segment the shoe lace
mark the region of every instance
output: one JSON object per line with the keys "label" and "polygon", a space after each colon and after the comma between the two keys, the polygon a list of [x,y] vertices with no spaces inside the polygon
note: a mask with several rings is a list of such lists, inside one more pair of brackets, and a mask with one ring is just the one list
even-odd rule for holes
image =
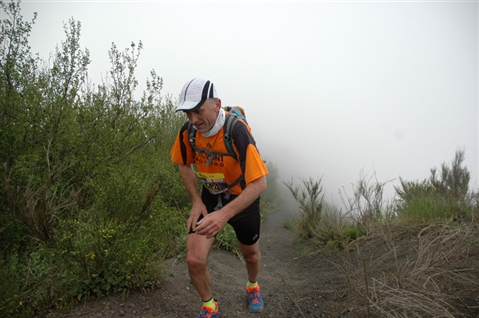
{"label": "shoe lace", "polygon": [[196,318],[208,318],[213,316],[214,312],[210,311],[209,308],[205,307],[203,307],[198,317]]}
{"label": "shoe lace", "polygon": [[253,304],[258,304],[259,302],[259,290],[257,289],[252,289],[248,291],[248,294],[249,298]]}

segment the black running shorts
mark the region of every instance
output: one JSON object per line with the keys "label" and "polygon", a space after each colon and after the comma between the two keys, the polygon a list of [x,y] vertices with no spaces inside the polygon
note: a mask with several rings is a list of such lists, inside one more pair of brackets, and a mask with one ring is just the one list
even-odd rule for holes
{"label": "black running shorts", "polygon": [[[261,223],[260,208],[260,198],[258,197],[251,205],[241,212],[232,217],[228,222],[234,229],[238,241],[245,245],[254,245],[260,236],[260,227]],[[203,188],[201,196],[209,214],[215,212],[215,208],[218,204],[218,195],[211,194],[207,189]],[[226,205],[237,197],[236,195],[230,195],[228,201],[225,197],[225,194],[219,194],[224,207]]]}

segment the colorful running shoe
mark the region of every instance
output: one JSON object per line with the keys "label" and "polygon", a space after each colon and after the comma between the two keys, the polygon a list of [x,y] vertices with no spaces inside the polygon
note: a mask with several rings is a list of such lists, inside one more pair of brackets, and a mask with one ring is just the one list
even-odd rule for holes
{"label": "colorful running shoe", "polygon": [[264,307],[263,300],[261,292],[259,285],[250,288],[246,288],[247,294],[248,295],[249,311],[255,313],[262,312]]}
{"label": "colorful running shoe", "polygon": [[216,310],[213,310],[211,307],[207,306],[202,306],[200,314],[196,317],[199,318],[219,318],[218,303],[215,301]]}

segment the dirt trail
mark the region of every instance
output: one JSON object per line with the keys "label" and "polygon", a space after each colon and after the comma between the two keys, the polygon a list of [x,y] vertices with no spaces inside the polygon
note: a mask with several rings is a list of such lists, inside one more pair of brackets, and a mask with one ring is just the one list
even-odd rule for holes
{"label": "dirt trail", "polygon": [[[261,286],[265,303],[265,311],[260,314],[248,314],[245,289],[246,279],[246,270],[243,262],[232,253],[215,250],[210,254],[210,270],[212,278],[214,297],[218,300],[221,317],[336,317],[341,317],[346,314],[350,317],[354,317],[353,311],[349,310],[352,306],[345,297],[346,286],[343,274],[336,267],[319,255],[311,255],[301,256],[294,242],[294,234],[283,227],[284,220],[293,218],[292,213],[285,210],[274,212],[268,215],[263,225],[260,244],[263,258],[259,281]],[[173,259],[165,263],[169,273],[159,288],[147,293],[135,293],[126,297],[114,296],[98,300],[78,307],[63,317],[146,317],[196,317],[200,308],[199,298],[189,279],[186,265],[183,260]]]}

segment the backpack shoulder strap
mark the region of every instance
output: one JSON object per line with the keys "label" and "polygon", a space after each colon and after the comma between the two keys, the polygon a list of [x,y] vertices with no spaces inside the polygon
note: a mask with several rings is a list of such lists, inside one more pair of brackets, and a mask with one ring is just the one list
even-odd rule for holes
{"label": "backpack shoulder strap", "polygon": [[206,154],[209,157],[205,164],[207,167],[211,163],[215,156],[232,156],[237,161],[237,156],[233,149],[231,138],[231,133],[234,125],[239,119],[235,116],[229,116],[227,115],[225,120],[224,131],[224,140],[226,148],[229,153],[224,153],[214,152],[210,150],[203,149],[196,146],[196,135],[197,131],[196,130],[191,122],[188,123],[188,140],[190,145],[195,152]]}
{"label": "backpack shoulder strap", "polygon": [[238,160],[235,152],[234,151],[232,143],[232,132],[235,125],[238,122],[239,118],[237,114],[233,112],[234,113],[230,112],[226,115],[224,127],[224,140],[225,146],[228,152],[234,159]]}
{"label": "backpack shoulder strap", "polygon": [[194,129],[193,125],[189,120],[188,122],[188,140],[192,148],[195,150],[197,149],[196,144],[196,129]]}
{"label": "backpack shoulder strap", "polygon": [[[232,156],[235,160],[239,160],[233,148],[232,141],[232,132],[235,125],[239,120],[243,116],[238,116],[237,112],[230,112],[226,115],[225,122],[223,129],[224,129],[224,140],[225,146],[228,152],[227,154],[217,153],[207,150],[196,147],[196,134],[197,132],[190,121],[188,124],[188,139],[191,146],[194,151],[207,154],[209,158],[206,163],[206,167],[210,164],[213,159],[215,155],[228,156]],[[235,181],[228,185],[225,194],[225,199],[229,199],[231,193],[230,189],[244,180],[244,176],[240,175]],[[218,195],[218,203],[214,210],[222,209],[222,205],[221,196]]]}

